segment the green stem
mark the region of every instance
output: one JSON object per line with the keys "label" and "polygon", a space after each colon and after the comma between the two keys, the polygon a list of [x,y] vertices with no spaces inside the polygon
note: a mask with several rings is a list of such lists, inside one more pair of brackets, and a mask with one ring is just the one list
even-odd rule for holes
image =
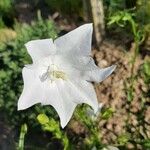
{"label": "green stem", "polygon": [[97,122],[90,119],[90,117],[86,115],[85,108],[86,107],[81,107],[80,110],[79,108],[77,112],[76,110],[75,116],[77,119],[78,120],[79,120],[85,125],[89,132],[89,136],[88,138],[92,144],[92,146],[96,146],[98,148],[102,146],[102,143],[101,143],[99,134],[100,132],[99,128],[97,126]]}
{"label": "green stem", "polygon": [[139,43],[137,39],[135,42],[136,45],[133,57],[132,61],[131,72],[131,78],[130,76],[131,80],[131,86],[133,89],[134,81],[134,71],[136,59],[139,51]]}
{"label": "green stem", "polygon": [[18,150],[24,150],[24,145],[25,135],[27,132],[27,126],[28,125],[24,124],[21,126],[21,130],[19,140]]}
{"label": "green stem", "polygon": [[[56,137],[61,140],[62,143],[64,147],[64,150],[69,150],[69,140],[66,134],[64,133],[60,130],[59,130],[55,133],[55,137]],[[58,135],[60,136],[57,136]]]}
{"label": "green stem", "polygon": [[136,22],[135,24],[134,20],[131,19],[130,22],[132,29],[132,30],[134,37],[134,41],[136,45],[135,46],[134,54],[132,59],[131,66],[131,70],[130,83],[130,87],[129,88],[132,93],[134,92],[134,86],[135,76],[134,71],[136,59],[138,55],[139,51],[139,47],[140,43],[138,35],[137,27],[136,26]]}
{"label": "green stem", "polygon": [[67,136],[65,135],[67,134],[63,135],[62,139],[63,137],[62,141],[63,139],[64,150],[69,150],[69,141]]}

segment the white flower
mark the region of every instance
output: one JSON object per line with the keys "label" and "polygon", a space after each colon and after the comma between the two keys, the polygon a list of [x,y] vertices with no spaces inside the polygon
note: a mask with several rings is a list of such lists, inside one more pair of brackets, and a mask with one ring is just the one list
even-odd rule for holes
{"label": "white flower", "polygon": [[60,118],[62,127],[65,127],[69,121],[72,115],[77,104],[85,103],[89,104],[97,113],[98,107],[98,103],[96,95],[94,89],[92,85],[89,81],[100,82],[110,75],[116,67],[114,65],[110,67],[102,69],[98,68],[95,64],[93,59],[90,57],[91,53],[92,25],[93,24],[85,24],[63,36],[57,39],[53,43],[53,39],[34,40],[27,43],[25,45],[33,61],[33,64],[25,66],[22,71],[24,83],[24,88],[18,102],[18,110],[22,110],[32,106],[37,103],[41,103],[43,105],[52,105],[57,112]]}

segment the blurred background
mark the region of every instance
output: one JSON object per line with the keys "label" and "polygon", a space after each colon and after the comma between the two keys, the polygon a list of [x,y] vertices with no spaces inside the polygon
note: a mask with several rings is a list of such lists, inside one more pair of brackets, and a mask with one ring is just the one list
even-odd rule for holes
{"label": "blurred background", "polygon": [[[19,139],[20,127],[25,122],[28,126],[28,130],[25,142],[25,149],[33,150],[58,149],[63,149],[63,146],[59,139],[53,136],[53,132],[44,132],[36,118],[38,114],[43,113],[47,114],[47,116],[55,118],[55,120],[59,120],[56,111],[50,106],[42,106],[38,104],[24,111],[17,111],[17,102],[23,88],[23,83],[21,71],[24,65],[31,63],[31,59],[23,45],[30,40],[48,38],[56,38],[70,31],[83,24],[92,22],[94,27],[92,55],[96,63],[100,67],[106,67],[117,63],[117,68],[113,74],[107,79],[101,83],[94,85],[97,94],[98,100],[104,104],[102,110],[100,118],[97,125],[100,130],[100,141],[104,144],[111,145],[115,145],[123,150],[150,150],[150,62],[150,0],[0,0],[0,150],[15,150]],[[89,131],[83,122],[73,117],[69,124],[64,130],[65,133],[75,149],[91,149],[93,144],[90,138],[88,140]]]}

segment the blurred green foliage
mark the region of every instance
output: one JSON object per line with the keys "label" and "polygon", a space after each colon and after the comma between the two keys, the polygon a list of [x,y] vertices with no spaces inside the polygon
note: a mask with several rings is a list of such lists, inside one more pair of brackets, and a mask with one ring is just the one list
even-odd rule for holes
{"label": "blurred green foliage", "polygon": [[141,71],[145,82],[146,84],[150,84],[150,61],[146,60],[148,61],[145,61],[142,67],[142,71]]}
{"label": "blurred green foliage", "polygon": [[[149,29],[150,24],[149,19],[150,19],[149,12],[150,7],[149,6],[149,2],[144,0],[137,0],[134,8],[120,10],[120,8],[116,11],[115,12],[113,8],[113,11],[108,18],[108,26],[113,25],[113,27],[117,29],[118,31],[118,28],[122,27],[127,31],[122,34],[128,34],[128,32],[131,33],[130,38],[132,37],[135,47],[132,49],[134,53],[133,53],[131,57],[131,61],[127,60],[130,62],[131,66],[130,76],[124,80],[124,88],[126,95],[126,99],[128,100],[125,105],[129,105],[129,111],[128,113],[130,114],[131,103],[135,100],[134,97],[137,96],[135,90],[136,91],[138,87],[137,87],[136,83],[138,82],[138,77],[142,77],[142,80],[146,83],[145,88],[146,86],[146,90],[142,92],[141,90],[141,94],[138,98],[142,100],[143,109],[142,109],[135,115],[141,118],[137,122],[140,123],[144,126],[143,124],[145,123],[143,118],[144,110],[147,108],[146,103],[149,97],[149,93],[150,73],[150,63],[149,61],[145,61],[142,66],[141,72],[141,76],[140,76],[138,71],[135,71],[135,65],[137,61],[137,57],[142,53],[142,48],[140,48],[144,45],[144,41],[148,38],[150,31],[150,27]],[[129,142],[136,146],[136,144],[140,144],[141,147],[148,150],[149,146],[149,141],[148,136],[146,137],[147,136],[140,137],[141,132],[137,130],[132,136],[132,138],[130,134],[132,132],[127,130],[130,130],[131,126],[127,122],[127,128],[126,133],[120,135],[117,139],[118,144],[123,147]],[[133,135],[134,136],[136,137],[132,139]],[[121,32],[118,33],[121,34]]]}
{"label": "blurred green foliage", "polygon": [[150,22],[150,1],[144,0],[137,0],[137,3],[136,16],[137,19],[140,24],[142,23],[143,24],[149,24]]}
{"label": "blurred green foliage", "polygon": [[11,18],[14,12],[13,6],[13,2],[15,1],[12,0],[1,0],[0,3],[0,28],[4,27],[7,23],[10,24],[11,27],[14,18]]}
{"label": "blurred green foliage", "polygon": [[10,8],[11,10],[12,4],[13,1],[11,0],[3,0],[1,1],[0,2],[0,12],[3,14],[9,11]]}
{"label": "blurred green foliage", "polygon": [[[104,144],[102,144],[101,139],[101,132],[99,126],[96,125],[99,123],[101,117],[102,117],[99,110],[97,113],[99,114],[96,115],[91,107],[85,104],[83,104],[79,106],[76,109],[75,114],[74,112],[75,119],[79,121],[82,125],[83,124],[86,130],[87,134],[86,133],[84,140],[83,138],[83,143],[85,144],[80,145],[80,148],[83,149],[102,149],[104,146]],[[102,112],[106,113],[108,112],[104,111]]]}
{"label": "blurred green foliage", "polygon": [[53,133],[53,138],[59,139],[62,143],[64,147],[63,149],[65,150],[69,150],[70,149],[69,145],[69,141],[67,136],[66,136],[65,132],[62,131],[64,130],[61,130],[60,126],[58,122],[59,121],[54,120],[53,118],[49,118],[47,115],[43,114],[39,114],[37,117],[38,122],[41,124],[43,130],[46,131]]}
{"label": "blurred green foliage", "polygon": [[[16,22],[15,29],[17,35],[16,39],[6,43],[0,43],[0,112],[5,115],[3,115],[4,119],[5,120],[13,125],[17,125],[22,124],[24,120],[25,121],[29,124],[33,124],[35,117],[36,119],[36,113],[44,112],[48,112],[49,115],[53,112],[52,109],[47,109],[46,105],[43,110],[41,106],[35,106],[32,110],[32,112],[30,108],[28,110],[24,111],[17,111],[17,102],[22,90],[23,86],[23,84],[21,72],[24,65],[27,64],[31,63],[31,59],[29,55],[28,56],[27,51],[24,46],[25,43],[31,40],[38,39],[49,38],[53,38],[53,39],[57,37],[57,30],[54,23],[52,21],[48,20],[42,20],[39,16],[39,19],[31,24],[32,25],[22,24],[17,24]],[[10,119],[8,121],[8,118],[12,118]]]}
{"label": "blurred green foliage", "polygon": [[48,5],[50,9],[54,11],[54,10],[57,11],[61,12],[62,14],[69,15],[75,15],[79,16],[77,15],[81,16],[83,13],[82,14],[82,10],[83,12],[82,7],[83,9],[82,4],[82,0],[60,0],[62,1],[58,0],[45,0],[46,4]]}
{"label": "blurred green foliage", "polygon": [[147,85],[147,91],[143,91],[143,96],[146,98],[150,98],[150,61],[148,60],[144,62],[141,68],[140,73],[142,78],[143,78],[145,85],[146,87]]}
{"label": "blurred green foliage", "polygon": [[114,0],[108,1],[110,0],[105,0],[105,5],[109,8],[106,11],[106,17],[110,17],[111,16],[115,13],[115,14],[119,11],[127,11],[127,10],[135,14],[134,17],[135,18],[139,25],[145,25],[150,23],[150,1],[144,0]]}
{"label": "blurred green foliage", "polygon": [[118,140],[119,145],[123,145],[127,144],[127,143],[131,137],[130,136],[128,133],[124,133],[126,134],[121,134],[121,135],[117,137],[117,142]]}
{"label": "blurred green foliage", "polygon": [[144,147],[143,148],[147,150],[149,150],[150,148],[150,139],[145,139],[147,140],[143,140],[142,143]]}
{"label": "blurred green foliage", "polygon": [[106,11],[106,16],[110,16],[115,12],[118,10],[121,10],[125,8],[125,0],[104,0],[104,4],[106,5],[108,9]]}
{"label": "blurred green foliage", "polygon": [[103,118],[101,119],[107,120],[112,117],[114,112],[115,112],[112,108],[108,108],[106,109],[102,109],[102,110],[101,114],[102,113],[101,117]]}

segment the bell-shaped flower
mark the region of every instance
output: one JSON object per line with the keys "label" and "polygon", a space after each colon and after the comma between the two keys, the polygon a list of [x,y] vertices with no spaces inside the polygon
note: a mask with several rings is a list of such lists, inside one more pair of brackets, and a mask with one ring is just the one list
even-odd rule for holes
{"label": "bell-shaped flower", "polygon": [[77,104],[86,103],[90,105],[96,113],[98,109],[98,103],[95,91],[90,81],[100,82],[110,75],[114,71],[115,67],[114,65],[107,68],[101,69],[95,65],[94,61],[91,56],[91,49],[92,29],[92,24],[85,24],[63,36],[58,38],[54,41],[51,39],[34,40],[27,43],[25,45],[29,54],[32,58],[33,64],[24,66],[22,73],[24,82],[24,88],[18,102],[18,110],[22,110],[28,108],[37,103],[41,103],[43,105],[50,105],[54,107],[58,114],[60,118],[62,127],[65,127],[69,121],[72,115]]}

